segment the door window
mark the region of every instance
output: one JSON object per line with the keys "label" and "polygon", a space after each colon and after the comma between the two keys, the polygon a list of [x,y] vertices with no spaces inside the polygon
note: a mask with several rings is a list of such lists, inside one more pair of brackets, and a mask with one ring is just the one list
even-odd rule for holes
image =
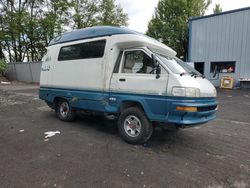
{"label": "door window", "polygon": [[146,74],[150,74],[154,69],[153,63],[151,58],[143,52],[139,50],[135,51],[128,51],[124,53],[124,61],[122,69],[122,73],[131,73]]}

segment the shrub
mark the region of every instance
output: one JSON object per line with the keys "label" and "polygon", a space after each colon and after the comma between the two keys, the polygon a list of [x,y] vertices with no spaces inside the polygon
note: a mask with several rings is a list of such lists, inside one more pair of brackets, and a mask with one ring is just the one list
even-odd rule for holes
{"label": "shrub", "polygon": [[7,63],[2,59],[0,59],[0,76],[3,76],[5,73],[7,69]]}

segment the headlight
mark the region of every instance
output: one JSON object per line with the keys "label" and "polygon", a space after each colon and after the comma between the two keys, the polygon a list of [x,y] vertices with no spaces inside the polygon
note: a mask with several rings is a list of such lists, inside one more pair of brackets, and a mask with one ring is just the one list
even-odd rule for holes
{"label": "headlight", "polygon": [[172,94],[173,96],[188,97],[200,97],[200,90],[197,88],[191,88],[177,87],[173,87],[172,90]]}
{"label": "headlight", "polygon": [[212,97],[217,97],[217,92],[215,87],[213,93]]}

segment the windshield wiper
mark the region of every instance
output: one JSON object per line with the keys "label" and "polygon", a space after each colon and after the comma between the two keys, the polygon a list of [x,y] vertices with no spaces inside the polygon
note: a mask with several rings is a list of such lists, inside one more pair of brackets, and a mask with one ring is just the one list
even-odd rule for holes
{"label": "windshield wiper", "polygon": [[[204,78],[202,79],[207,78],[203,75],[200,75],[197,73],[193,71],[192,72],[188,72],[189,75],[190,73],[191,77],[196,77],[194,78],[200,77]],[[182,76],[188,73],[184,72],[183,72],[179,74],[181,75],[179,76]]]}
{"label": "windshield wiper", "polygon": [[190,77],[195,77],[195,79],[198,75],[196,72],[192,71],[188,73],[192,76]]}
{"label": "windshield wiper", "polygon": [[204,75],[196,73],[197,72],[192,71],[191,73],[190,71],[191,77],[196,77],[194,78],[201,77],[204,79],[206,77]]}

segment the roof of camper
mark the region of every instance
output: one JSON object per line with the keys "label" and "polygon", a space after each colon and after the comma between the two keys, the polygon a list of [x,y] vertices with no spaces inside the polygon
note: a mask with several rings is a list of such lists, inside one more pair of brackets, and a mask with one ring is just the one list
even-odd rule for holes
{"label": "roof of camper", "polygon": [[107,36],[123,34],[132,34],[141,35],[138,32],[130,30],[126,28],[115,27],[109,26],[94,26],[96,27],[91,27],[77,30],[66,33],[58,36],[50,41],[49,46],[54,45],[59,43],[63,43],[80,40],[85,39],[100,37]]}

